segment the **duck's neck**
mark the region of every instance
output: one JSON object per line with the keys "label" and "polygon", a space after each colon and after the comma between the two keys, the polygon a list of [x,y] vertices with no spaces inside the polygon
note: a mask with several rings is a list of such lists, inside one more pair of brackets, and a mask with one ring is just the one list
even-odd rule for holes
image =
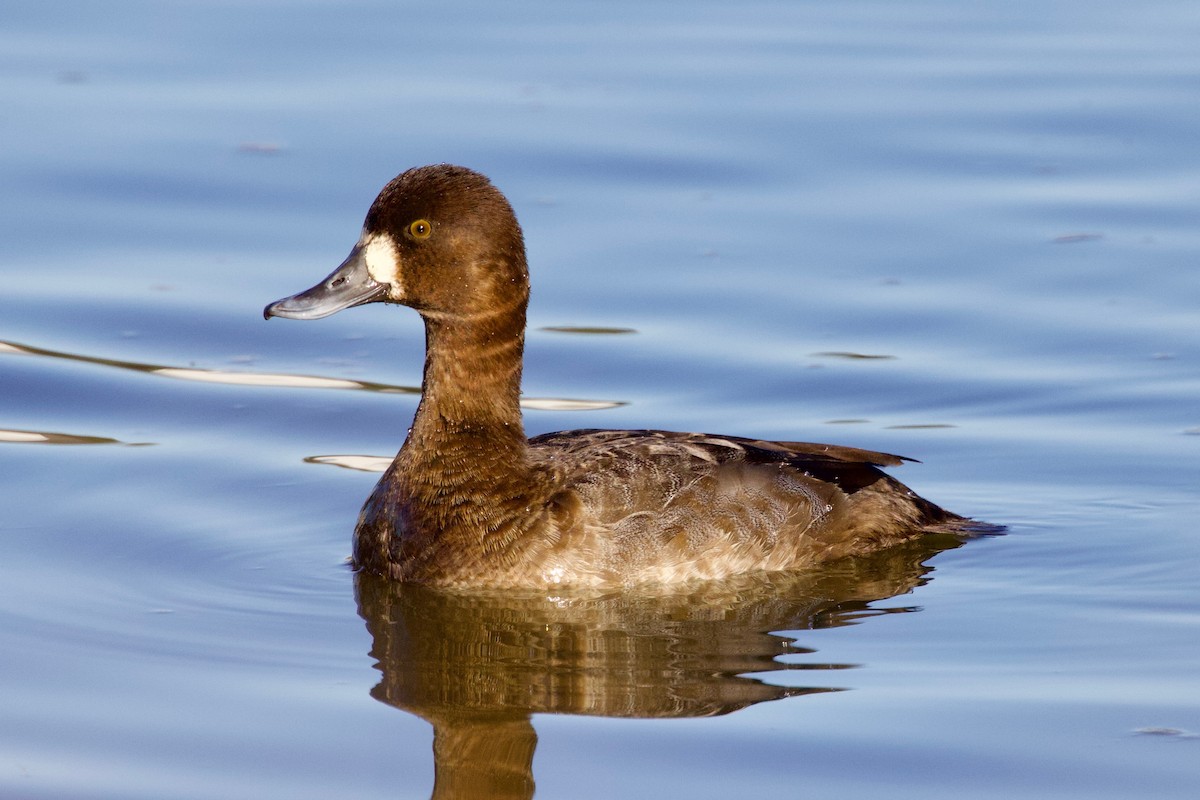
{"label": "duck's neck", "polygon": [[437,474],[452,480],[487,471],[486,465],[498,462],[517,468],[525,462],[526,444],[519,403],[526,305],[522,302],[514,307],[468,317],[425,316],[426,342],[423,395],[403,450],[409,463],[437,464]]}
{"label": "duck's neck", "polygon": [[[452,319],[425,315],[427,349],[422,397],[405,443],[362,510],[355,535],[355,563],[368,572],[421,580],[444,570],[446,558],[465,564],[474,564],[462,553],[485,552],[489,540],[529,510],[536,483],[522,424],[519,401],[524,324],[524,303],[505,314]],[[461,555],[446,556],[445,546],[456,549]]]}

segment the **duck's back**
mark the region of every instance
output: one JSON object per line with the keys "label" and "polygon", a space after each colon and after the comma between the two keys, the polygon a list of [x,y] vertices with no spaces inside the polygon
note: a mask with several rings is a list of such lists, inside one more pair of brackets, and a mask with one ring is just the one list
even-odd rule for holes
{"label": "duck's back", "polygon": [[964,520],[919,497],[877,467],[904,463],[902,457],[847,447],[668,432],[579,430],[543,435],[530,440],[531,454],[557,474],[562,487],[553,517],[558,543],[548,571],[569,582],[630,583],[723,577],[749,571],[799,568],[830,559],[868,552],[911,538],[930,528],[951,526]]}

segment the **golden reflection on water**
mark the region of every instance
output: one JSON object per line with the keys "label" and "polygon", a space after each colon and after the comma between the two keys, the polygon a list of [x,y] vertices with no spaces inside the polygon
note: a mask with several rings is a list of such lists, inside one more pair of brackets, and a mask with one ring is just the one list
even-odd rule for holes
{"label": "golden reflection on water", "polygon": [[[371,696],[429,721],[434,729],[435,798],[530,798],[534,790],[532,762],[537,739],[530,715],[552,713],[629,718],[684,718],[726,714],[754,704],[818,692],[838,691],[827,672],[857,666],[777,659],[814,654],[778,632],[842,626],[876,615],[917,610],[911,607],[877,609],[870,603],[907,593],[928,579],[927,558],[961,543],[952,536],[932,536],[870,557],[835,562],[817,572],[756,575],[674,589],[571,593],[453,592],[391,582],[368,575],[357,575],[358,608],[373,638],[372,654],[382,675]],[[764,683],[749,673],[772,673],[776,679],[785,672],[801,671],[806,679],[781,686]]]}

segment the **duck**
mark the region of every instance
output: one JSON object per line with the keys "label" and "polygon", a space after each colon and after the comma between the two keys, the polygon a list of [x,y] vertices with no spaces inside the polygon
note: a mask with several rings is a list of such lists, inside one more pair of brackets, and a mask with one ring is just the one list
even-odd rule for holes
{"label": "duck", "polygon": [[447,588],[549,589],[569,586],[609,588],[723,579],[750,573],[814,569],[835,559],[863,555],[936,532],[970,535],[978,525],[923,498],[882,470],[913,459],[853,447],[660,430],[573,430],[526,437],[519,403],[530,280],[522,229],[508,200],[483,174],[461,166],[442,164],[409,169],[386,184],[367,211],[360,237],[344,261],[318,285],[265,306],[264,316],[311,321],[367,303],[399,304],[415,310],[423,319],[426,345],[421,397],[403,445],[363,505],[353,533],[352,568],[394,580]]}

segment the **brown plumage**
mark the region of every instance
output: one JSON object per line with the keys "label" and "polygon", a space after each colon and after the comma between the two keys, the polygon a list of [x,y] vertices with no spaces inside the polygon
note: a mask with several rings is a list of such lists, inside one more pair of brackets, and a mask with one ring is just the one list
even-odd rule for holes
{"label": "brown plumage", "polygon": [[360,240],[344,263],[317,287],[267,306],[264,314],[312,320],[358,304],[380,301],[408,305],[422,314],[427,332],[423,395],[406,442],[362,509],[355,534],[354,559],[357,568],[396,579],[448,586],[624,585],[722,577],[751,571],[801,569],[833,558],[869,552],[934,530],[970,532],[974,524],[921,498],[878,468],[902,464],[902,457],[848,447],[657,431],[578,430],[525,438],[518,402],[529,282],[522,233],[509,204],[484,176],[461,167],[441,165],[408,170],[388,184],[370,207]]}

